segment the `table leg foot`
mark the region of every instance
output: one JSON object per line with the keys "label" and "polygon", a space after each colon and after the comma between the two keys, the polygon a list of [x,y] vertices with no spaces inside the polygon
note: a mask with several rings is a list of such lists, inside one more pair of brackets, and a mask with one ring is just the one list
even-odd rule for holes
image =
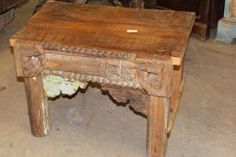
{"label": "table leg foot", "polygon": [[147,111],[148,117],[148,124],[147,129],[148,127],[147,144],[147,151],[148,157],[163,157],[165,156],[167,141],[167,123],[169,108],[169,99],[167,98],[157,97],[151,96],[149,105],[148,106],[148,113]]}
{"label": "table leg foot", "polygon": [[48,105],[47,101],[48,101],[44,91],[42,79],[41,77],[34,77],[32,78],[25,78],[25,87],[28,105],[29,118],[30,120],[32,134],[35,136],[40,137],[48,135],[49,127]]}

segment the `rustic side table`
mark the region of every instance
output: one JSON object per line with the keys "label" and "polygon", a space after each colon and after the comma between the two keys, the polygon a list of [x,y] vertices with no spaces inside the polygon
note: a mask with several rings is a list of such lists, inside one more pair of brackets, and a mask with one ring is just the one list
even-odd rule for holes
{"label": "rustic side table", "polygon": [[17,76],[24,78],[31,126],[33,135],[38,136],[43,136],[48,134],[49,126],[49,118],[47,101],[48,97],[55,97],[62,94],[71,95],[75,93],[79,88],[85,88],[88,82],[95,82],[100,84],[103,90],[107,90],[114,99],[118,102],[125,102],[129,101],[130,106],[136,111],[141,113],[146,116],[148,120],[147,151],[148,157],[164,157],[168,134],[171,130],[178,108],[182,86],[183,62],[185,51],[194,21],[195,14],[184,12],[153,10],[148,10],[114,7],[101,6],[81,4],[75,4],[60,2],[48,2],[44,7],[29,20],[27,24],[10,39],[11,46],[14,48]]}

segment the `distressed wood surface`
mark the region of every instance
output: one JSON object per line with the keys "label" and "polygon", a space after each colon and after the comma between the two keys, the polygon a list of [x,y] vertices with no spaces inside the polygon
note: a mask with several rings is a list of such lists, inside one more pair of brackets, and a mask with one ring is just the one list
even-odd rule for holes
{"label": "distressed wood surface", "polygon": [[149,97],[146,93],[145,91],[138,89],[124,88],[119,86],[103,85],[102,86],[102,90],[105,90],[109,92],[109,93],[116,102],[121,103],[127,103],[129,100],[130,107],[134,109],[134,111],[138,112],[146,116],[148,115],[147,111],[147,107],[150,101],[149,102]]}
{"label": "distressed wood surface", "polygon": [[148,157],[164,157],[166,152],[167,140],[167,127],[169,108],[169,102],[168,98],[159,97],[155,97],[151,96],[150,98],[150,102],[147,108],[148,112],[148,122],[147,131],[148,135],[147,142],[147,147],[148,145],[147,151]]}
{"label": "distressed wood surface", "polygon": [[92,82],[101,84],[101,89],[107,91],[114,100],[119,103],[129,103],[129,106],[136,112],[143,114],[148,120],[147,153],[148,157],[164,157],[166,149],[168,128],[172,128],[173,124],[179,104],[183,61],[182,61],[194,20],[194,14],[185,12],[168,11],[146,10],[112,7],[78,4],[73,4],[58,2],[48,2],[29,20],[30,21],[9,40],[14,50],[17,76],[25,78],[25,86],[28,103],[31,126],[33,135],[38,136],[43,136],[48,134],[49,125],[47,97],[55,97],[62,94],[69,95],[76,93],[79,88],[86,88],[87,83]]}
{"label": "distressed wood surface", "polygon": [[48,104],[47,100],[48,101],[44,91],[42,78],[40,77],[36,77],[32,78],[26,78],[25,81],[25,87],[28,105],[28,109],[30,120],[31,127],[32,133],[35,136],[41,137],[42,136],[48,135],[49,127]]}
{"label": "distressed wood surface", "polygon": [[60,76],[50,75],[43,77],[43,82],[45,93],[47,97],[54,98],[61,95],[66,95],[71,96],[75,94],[78,90],[79,89],[85,89],[87,86],[87,82],[82,82],[77,80],[75,81],[71,81]]}
{"label": "distressed wood surface", "polygon": [[183,63],[181,66],[175,66],[174,69],[173,77],[172,82],[172,88],[170,102],[170,112],[168,122],[168,136],[170,136],[172,128],[173,128],[174,122],[176,118],[176,115],[179,109],[179,106],[182,93],[183,83],[183,65],[184,67]]}
{"label": "distressed wood surface", "polygon": [[[194,14],[190,12],[185,12],[139,9],[101,6],[84,4],[74,4],[62,2],[48,2],[41,8],[40,12],[36,13],[28,22],[26,26],[17,33],[11,40],[12,45],[14,45],[14,41],[22,39],[46,43],[63,45],[72,47],[87,48],[95,48],[99,50],[118,51],[125,53],[133,53],[138,58],[163,58],[176,57],[173,59],[178,60],[176,64],[180,64],[185,52],[185,48],[190,34],[194,19]],[[137,33],[128,33],[127,30],[137,30]],[[78,53],[73,51],[70,53]]]}

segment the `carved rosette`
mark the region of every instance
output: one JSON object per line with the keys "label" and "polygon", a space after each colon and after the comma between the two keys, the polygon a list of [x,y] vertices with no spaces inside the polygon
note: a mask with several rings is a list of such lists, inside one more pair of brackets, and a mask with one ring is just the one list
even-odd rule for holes
{"label": "carved rosette", "polygon": [[45,59],[42,48],[40,45],[41,44],[29,43],[25,43],[27,42],[21,43],[22,42],[17,42],[14,47],[14,52],[16,63],[17,71],[17,75],[20,77],[34,77],[40,75],[44,68]]}
{"label": "carved rosette", "polygon": [[44,69],[43,67],[44,63],[44,56],[42,55],[38,55],[36,56],[23,56],[23,72],[24,76],[28,77],[32,77],[40,75],[41,73]]}

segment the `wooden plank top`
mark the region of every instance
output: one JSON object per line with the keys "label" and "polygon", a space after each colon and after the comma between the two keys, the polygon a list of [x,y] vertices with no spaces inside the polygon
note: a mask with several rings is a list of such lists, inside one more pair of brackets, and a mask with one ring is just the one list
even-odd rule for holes
{"label": "wooden plank top", "polygon": [[19,40],[36,42],[38,43],[60,45],[75,48],[85,48],[134,54],[136,58],[153,59],[171,58],[173,60],[173,64],[177,65],[181,64],[192,28],[194,22],[195,14],[190,12],[170,11],[162,10],[140,9],[115,7],[83,4],[75,4],[63,2],[47,2],[44,7],[28,21],[26,25],[13,36],[10,41],[13,47],[14,43]]}

